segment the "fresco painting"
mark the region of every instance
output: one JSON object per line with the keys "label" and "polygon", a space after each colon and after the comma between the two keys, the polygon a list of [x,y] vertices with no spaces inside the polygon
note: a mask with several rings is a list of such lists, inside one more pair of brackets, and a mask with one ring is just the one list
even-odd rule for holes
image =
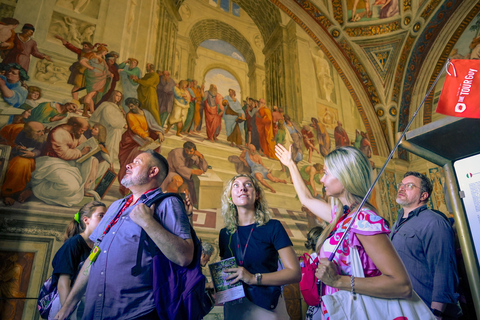
{"label": "fresco painting", "polygon": [[[223,225],[219,204],[223,183],[238,173],[253,173],[262,184],[275,217],[281,220],[299,253],[304,251],[303,244],[308,228],[319,223],[313,215],[305,211],[298,200],[288,172],[276,158],[273,148],[276,143],[292,148],[292,156],[313,196],[327,200],[321,181],[325,155],[340,146],[354,146],[364,153],[377,173],[387,155],[392,133],[381,130],[397,122],[397,114],[377,111],[388,110],[394,85],[377,78],[376,66],[368,64],[369,58],[357,58],[369,50],[348,50],[342,39],[354,42],[358,40],[351,34],[360,34],[370,27],[391,31],[389,23],[403,18],[399,0],[340,0],[348,29],[342,37],[327,35],[339,45],[332,50],[277,1],[153,0],[70,0],[44,1],[39,13],[25,7],[40,8],[36,0],[0,1],[0,41],[13,44],[1,46],[2,72],[0,83],[0,158],[3,177],[0,232],[39,233],[55,243],[45,257],[34,259],[49,259],[59,245],[59,233],[81,205],[96,198],[108,205],[130,192],[120,184],[126,165],[142,151],[150,149],[160,152],[169,162],[170,172],[162,187],[165,191],[189,194],[195,206],[193,223],[202,239],[218,245],[218,232]],[[396,184],[408,165],[389,168],[380,179],[372,200],[384,217],[392,223],[396,216]],[[479,19],[475,18],[455,46],[451,57],[474,57],[479,49]],[[428,173],[435,187],[430,205],[443,211],[447,209],[443,192],[445,181],[442,169],[424,165],[420,170]],[[43,234],[25,227],[14,228],[18,215],[27,219],[50,219],[54,224]],[[309,5],[308,15],[327,6],[329,1],[297,1],[298,11]],[[387,35],[373,44],[358,41],[358,47],[394,46]],[[340,48],[343,54],[333,55]],[[36,274],[36,283],[42,282]]]}
{"label": "fresco painting", "polygon": [[23,309],[26,301],[21,298],[26,298],[33,265],[33,260],[35,256],[35,252],[18,252],[0,251],[0,270],[1,274],[0,279],[1,297],[14,297],[16,300],[6,300],[2,299],[0,303],[0,315],[2,319],[18,320],[22,319]]}
{"label": "fresco painting", "polygon": [[394,16],[399,14],[399,0],[348,0],[346,1],[349,12],[349,21],[354,22],[369,20],[382,19],[394,17]]}

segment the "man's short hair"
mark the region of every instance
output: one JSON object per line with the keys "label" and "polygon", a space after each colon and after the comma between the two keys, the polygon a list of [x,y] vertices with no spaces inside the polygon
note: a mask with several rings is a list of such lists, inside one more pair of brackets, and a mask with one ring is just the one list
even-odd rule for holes
{"label": "man's short hair", "polygon": [[422,192],[426,192],[428,193],[428,197],[423,201],[427,201],[430,196],[432,192],[433,188],[431,181],[424,175],[418,172],[410,171],[405,173],[404,178],[408,177],[409,176],[413,176],[419,178],[421,181],[421,185],[420,187]]}
{"label": "man's short hair", "polygon": [[188,149],[192,149],[196,151],[197,149],[196,150],[196,145],[192,142],[190,141],[188,141],[184,143],[183,146],[184,150],[185,148]]}
{"label": "man's short hair", "polygon": [[152,159],[151,163],[150,161],[150,166],[154,166],[158,167],[159,171],[159,173],[157,176],[157,181],[159,185],[163,183],[164,180],[168,174],[169,170],[168,168],[169,168],[167,160],[160,154],[152,150],[146,150],[144,153],[151,155]]}
{"label": "man's short hair", "polygon": [[214,250],[214,248],[210,243],[202,241],[201,243],[202,247],[202,253],[208,256],[212,254]]}

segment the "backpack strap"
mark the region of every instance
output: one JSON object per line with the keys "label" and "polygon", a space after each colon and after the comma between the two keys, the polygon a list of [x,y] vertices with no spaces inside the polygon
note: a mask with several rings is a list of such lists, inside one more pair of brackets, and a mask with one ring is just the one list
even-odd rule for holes
{"label": "backpack strap", "polygon": [[[145,242],[146,242],[150,239],[147,235],[145,231],[142,229],[140,238],[139,243],[139,247],[137,253],[136,266],[132,267],[131,272],[132,276],[139,276],[142,272],[142,268],[141,264],[142,254],[145,246]],[[175,197],[179,199],[183,204],[183,199],[179,195],[175,193],[160,193],[151,198],[144,202],[145,205],[149,207],[156,203],[157,207],[166,198],[171,197]],[[158,220],[154,212],[154,217],[158,222]]]}

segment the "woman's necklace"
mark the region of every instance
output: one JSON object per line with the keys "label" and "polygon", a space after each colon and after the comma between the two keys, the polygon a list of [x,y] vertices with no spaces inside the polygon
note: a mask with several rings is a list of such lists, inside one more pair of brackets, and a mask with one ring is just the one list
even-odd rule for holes
{"label": "woman's necklace", "polygon": [[237,250],[238,262],[240,266],[243,266],[246,252],[251,236],[256,225],[257,224],[254,224],[251,229],[245,246],[243,252],[241,250],[240,245],[240,241],[238,228],[237,227],[236,234],[237,246]]}

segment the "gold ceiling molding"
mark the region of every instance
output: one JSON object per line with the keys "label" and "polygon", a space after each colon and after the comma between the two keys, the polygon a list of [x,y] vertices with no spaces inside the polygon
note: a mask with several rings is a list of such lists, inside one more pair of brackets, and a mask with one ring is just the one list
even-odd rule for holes
{"label": "gold ceiling molding", "polygon": [[411,10],[411,0],[404,0],[403,7],[403,11],[406,12]]}
{"label": "gold ceiling molding", "polygon": [[357,37],[372,36],[381,35],[397,31],[401,29],[401,24],[399,20],[385,24],[373,25],[357,27],[348,27],[344,29],[346,34],[351,37]]}
{"label": "gold ceiling molding", "polygon": [[428,20],[428,19],[435,9],[442,1],[443,0],[432,0],[426,7],[424,11],[422,12],[421,16],[424,20]]}

